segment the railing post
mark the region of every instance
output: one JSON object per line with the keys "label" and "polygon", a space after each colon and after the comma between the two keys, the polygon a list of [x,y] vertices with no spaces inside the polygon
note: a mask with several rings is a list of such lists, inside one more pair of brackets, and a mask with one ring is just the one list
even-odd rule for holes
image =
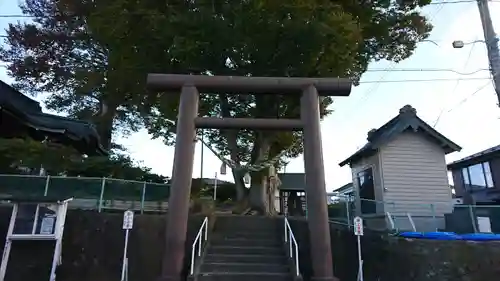
{"label": "railing post", "polygon": [[435,208],[433,203],[430,204],[433,220],[435,231],[438,231],[438,225],[436,217]]}
{"label": "railing post", "polygon": [[100,213],[102,209],[103,205],[103,201],[105,186],[106,179],[104,176],[102,179],[100,195],[99,199],[98,208],[98,212]]}
{"label": "railing post", "polygon": [[305,202],[306,200],[305,205],[305,215],[307,221],[308,218],[308,211],[307,196],[307,190],[305,193]]}
{"label": "railing post", "polygon": [[193,275],[194,273],[194,269],[195,253],[195,245],[192,245],[191,256],[191,261],[190,274]]}
{"label": "railing post", "polygon": [[391,213],[391,217],[393,228],[394,229],[400,231],[398,230],[397,221],[397,206],[395,202],[391,202],[392,208],[393,208]]}
{"label": "railing post", "polygon": [[145,195],[147,184],[145,181],[143,184],[143,186],[141,194],[140,211],[141,214],[145,213],[144,212],[145,199]]}
{"label": "railing post", "polygon": [[200,235],[200,239],[198,241],[198,256],[201,256],[201,252],[202,240]]}
{"label": "railing post", "polygon": [[350,210],[349,206],[350,202],[349,201],[344,199],[345,200],[346,208],[346,212],[347,222],[348,228],[349,230],[351,225],[350,222]]}
{"label": "railing post", "polygon": [[47,196],[48,194],[49,185],[50,179],[50,175],[47,175],[45,186],[44,192],[44,196]]}
{"label": "railing post", "polygon": [[204,240],[206,241],[208,238],[208,217],[206,217],[205,220],[206,222],[205,227]]}
{"label": "railing post", "polygon": [[288,233],[287,224],[287,219],[285,216],[284,223],[284,238],[285,244],[288,240],[287,241],[288,237],[286,236],[288,236],[287,231]]}
{"label": "railing post", "polygon": [[478,228],[476,222],[476,218],[474,214],[473,206],[472,205],[468,205],[469,213],[471,221],[473,227],[474,233],[478,233],[478,229],[476,228]]}

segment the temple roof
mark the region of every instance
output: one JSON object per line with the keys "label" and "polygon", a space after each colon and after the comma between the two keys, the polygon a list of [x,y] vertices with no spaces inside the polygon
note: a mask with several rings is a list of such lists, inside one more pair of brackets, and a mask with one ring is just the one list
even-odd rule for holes
{"label": "temple roof", "polygon": [[[31,99],[4,82],[0,80],[0,110],[2,117],[8,118],[12,120],[16,123],[24,126],[29,135],[35,139],[39,139],[43,137],[48,136],[66,145],[72,146],[83,154],[92,155],[106,155],[107,153],[101,145],[100,139],[95,127],[92,123],[77,120],[51,114],[43,113],[40,104],[36,101]],[[5,132],[0,132],[2,136]]]}
{"label": "temple roof", "polygon": [[401,133],[409,130],[421,134],[431,141],[441,146],[446,154],[461,150],[461,147],[456,144],[444,136],[417,116],[415,109],[409,105],[407,105],[400,109],[399,114],[381,127],[377,129],[370,130],[368,133],[367,144],[345,160],[338,164],[342,166],[353,163],[375,154],[378,148],[385,144]]}

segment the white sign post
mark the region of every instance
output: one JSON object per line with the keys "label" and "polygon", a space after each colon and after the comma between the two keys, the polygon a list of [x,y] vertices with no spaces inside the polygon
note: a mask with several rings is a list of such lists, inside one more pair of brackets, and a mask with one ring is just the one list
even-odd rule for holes
{"label": "white sign post", "polygon": [[123,260],[121,277],[121,281],[127,281],[128,279],[128,260],[127,253],[129,236],[129,232],[133,227],[134,212],[130,210],[128,210],[124,212],[123,223],[123,228],[125,232],[124,255]]}
{"label": "white sign post", "polygon": [[359,262],[358,271],[358,281],[363,281],[363,263],[361,251],[361,244],[360,237],[364,235],[363,222],[362,218],[358,216],[354,218],[354,233],[357,237],[358,257],[358,264]]}

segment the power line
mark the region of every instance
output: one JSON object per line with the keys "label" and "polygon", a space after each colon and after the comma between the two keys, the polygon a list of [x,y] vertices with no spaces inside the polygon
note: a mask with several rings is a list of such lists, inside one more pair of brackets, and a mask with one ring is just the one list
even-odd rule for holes
{"label": "power line", "polygon": [[[446,104],[444,101],[444,103],[441,107],[440,113],[439,113],[437,118],[433,126],[433,128],[435,128],[439,122],[446,108]],[[475,40],[471,47],[468,55],[463,68],[466,68],[469,62],[473,52],[474,48],[476,44],[476,42]],[[454,94],[458,88],[459,84],[463,77],[461,75],[457,81],[451,93]],[[487,69],[488,71],[490,70],[488,69]],[[445,100],[446,102],[446,97]]]}
{"label": "power line", "polygon": [[[369,95],[377,91],[382,82],[386,79],[387,75],[394,69],[395,69],[397,62],[393,61],[392,61],[388,67],[386,68],[384,73],[379,79],[379,83],[376,84],[369,88],[363,93],[361,98],[359,102],[357,104],[356,108],[359,109],[361,104],[362,104],[368,99]],[[444,7],[443,2],[440,2],[438,7],[434,12],[429,18],[429,22],[431,22],[441,11]],[[349,112],[355,112],[354,110],[350,110]]]}
{"label": "power line", "polygon": [[491,81],[488,81],[487,83],[482,86],[478,88],[472,93],[458,103],[449,110],[448,109],[447,113],[451,112],[457,108],[461,105],[463,104],[468,100],[480,92],[484,89],[491,84]]}
{"label": "power line", "polygon": [[[381,81],[377,80],[373,81],[363,81],[359,82],[359,84],[363,84],[382,83],[404,83],[425,82],[444,82],[455,81],[458,79],[456,78],[439,78],[435,79],[412,79],[392,80],[387,80]],[[474,78],[470,77],[472,78],[464,78],[460,80],[462,81],[483,80],[488,80],[492,79],[489,77],[478,77]]]}
{"label": "power line", "polygon": [[[372,68],[374,69],[369,69],[365,71],[368,72],[451,72],[456,74],[465,76],[477,74],[477,73],[485,71],[489,71],[489,69],[478,69],[473,71],[467,72],[461,72],[457,70],[453,69],[441,68],[404,68],[394,69],[380,68],[382,69]],[[0,64],[0,67],[7,67],[7,64]]]}
{"label": "power line", "polygon": [[[446,82],[455,81],[458,79],[456,78],[435,78],[431,79],[411,79],[389,80],[383,80],[385,81],[376,80],[360,81],[359,84],[368,84],[389,83],[411,83],[432,82]],[[469,78],[462,78],[461,81],[468,81],[485,80],[489,80],[492,78],[488,77],[473,77]]]}
{"label": "power line", "polygon": [[471,75],[484,71],[489,71],[489,69],[479,69],[469,72],[461,72],[457,70],[452,69],[440,68],[431,68],[427,69],[421,68],[406,68],[408,69],[403,68],[401,69],[390,69],[392,70],[386,69],[369,69],[365,72],[388,72],[386,71],[395,72],[452,72],[461,75]]}

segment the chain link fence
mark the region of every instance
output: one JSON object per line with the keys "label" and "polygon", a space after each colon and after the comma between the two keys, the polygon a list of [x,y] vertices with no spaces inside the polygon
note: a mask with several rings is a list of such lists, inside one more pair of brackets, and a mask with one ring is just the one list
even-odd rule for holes
{"label": "chain link fence", "polygon": [[337,196],[335,202],[329,205],[329,218],[332,223],[341,224],[350,227],[353,225],[353,218],[357,215],[361,214],[365,221],[366,227],[378,230],[407,231],[430,232],[437,231],[454,232],[462,234],[467,233],[500,233],[500,205],[467,205],[441,202],[431,203],[422,203],[409,201],[405,202],[396,202],[380,201],[365,199],[361,199],[359,203],[362,212],[356,210],[356,203],[353,197]]}
{"label": "chain link fence", "polygon": [[125,210],[129,209],[144,212],[162,212],[167,210],[170,191],[170,185],[163,184],[108,178],[72,177],[48,176],[18,175],[0,175],[0,194],[11,196],[54,196],[64,198],[74,198],[70,205],[70,208],[88,209],[95,209],[100,212],[104,210]]}

